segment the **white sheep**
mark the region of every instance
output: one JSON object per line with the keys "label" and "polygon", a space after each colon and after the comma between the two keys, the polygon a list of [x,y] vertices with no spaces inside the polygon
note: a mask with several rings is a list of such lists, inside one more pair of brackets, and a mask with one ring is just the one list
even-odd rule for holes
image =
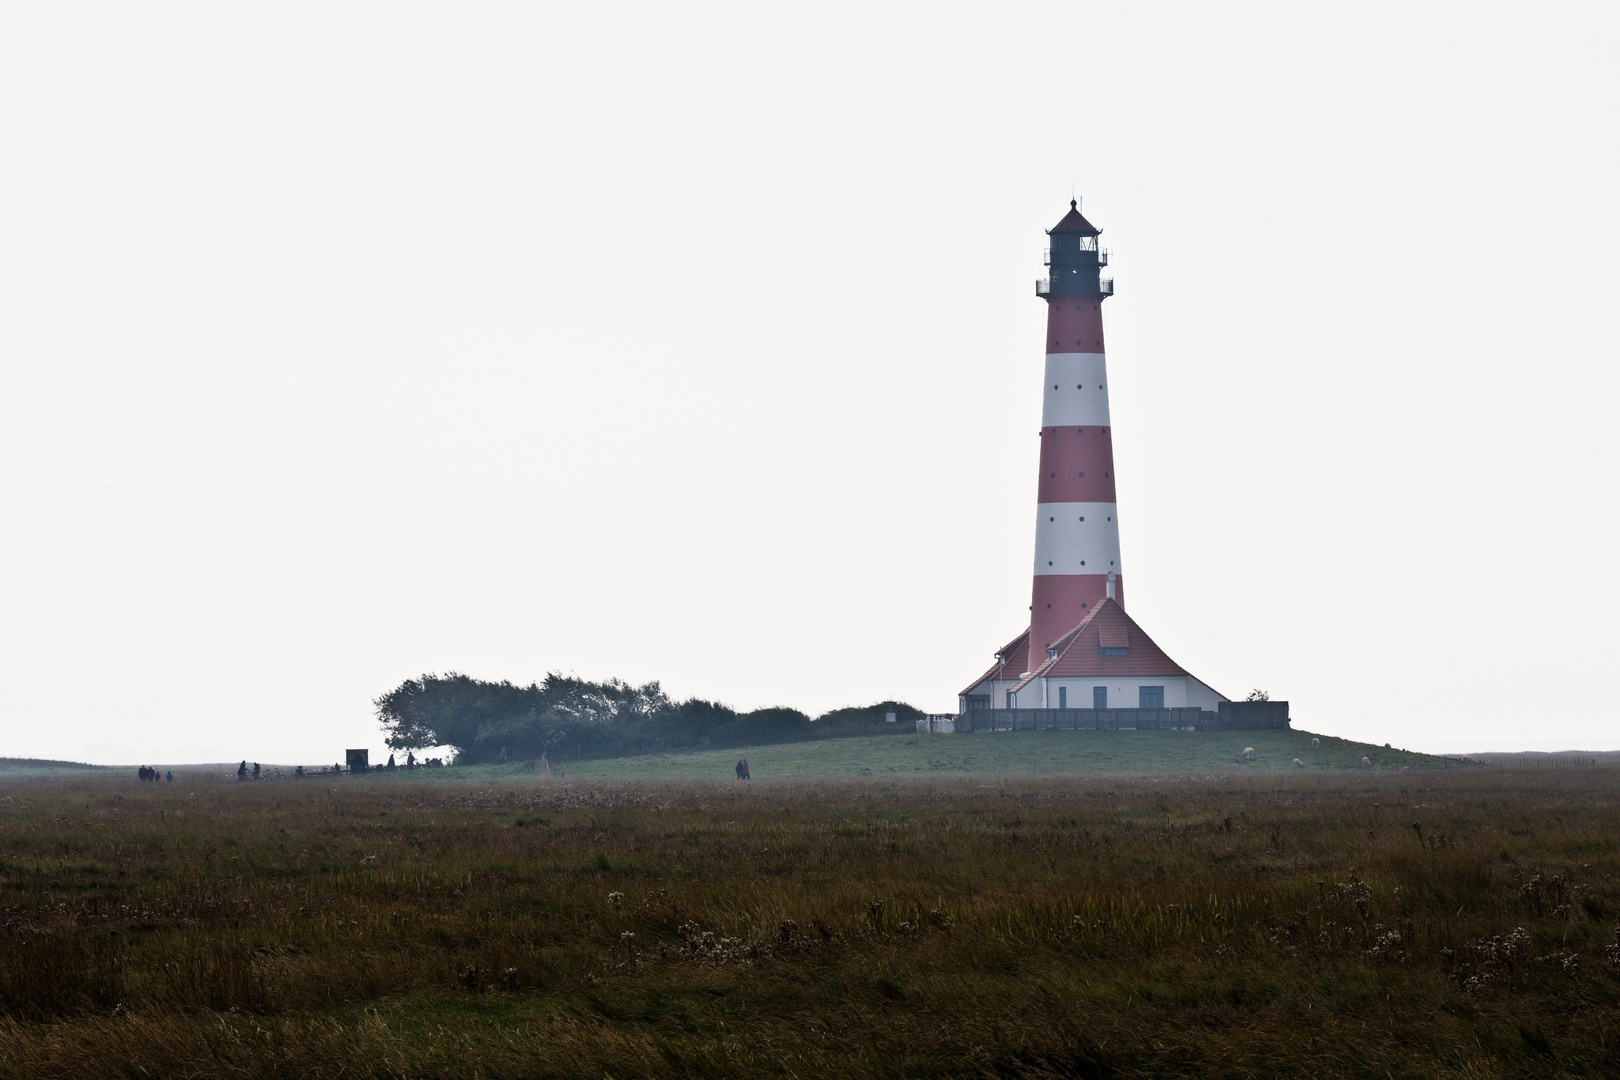
{"label": "white sheep", "polygon": [[1292,763],[1294,766],[1303,768],[1304,764],[1301,759],[1296,757]]}
{"label": "white sheep", "polygon": [[1371,764],[1369,757],[1364,756],[1362,760],[1362,766],[1370,766]]}
{"label": "white sheep", "polygon": [[1320,744],[1320,740],[1317,736],[1312,738],[1311,743],[1313,749],[1319,749]]}
{"label": "white sheep", "polygon": [[1251,761],[1254,759],[1255,751],[1253,747],[1246,747],[1243,751],[1243,755],[1245,759]]}

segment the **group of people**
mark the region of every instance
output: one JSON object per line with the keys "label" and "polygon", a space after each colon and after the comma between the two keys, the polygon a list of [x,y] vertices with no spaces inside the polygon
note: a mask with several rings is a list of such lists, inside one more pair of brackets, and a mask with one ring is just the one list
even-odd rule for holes
{"label": "group of people", "polygon": [[396,764],[395,755],[391,754],[386,765],[378,767],[386,771],[394,771],[401,768],[406,769],[412,769],[433,768],[442,766],[442,760],[438,758],[417,759],[412,751],[408,751],[406,761],[402,764]]}
{"label": "group of people", "polygon": [[[241,782],[249,779],[248,772],[248,764],[244,759],[239,766],[237,773],[237,780]],[[252,764],[251,779],[257,782],[261,777],[261,765],[256,762]]]}
{"label": "group of people", "polygon": [[741,758],[738,762],[735,768],[737,778],[743,780],[751,780],[749,764],[746,758]]}
{"label": "group of people", "polygon": [[172,783],[174,778],[172,770],[163,775],[156,767],[140,766],[137,772],[141,783],[166,781]]}

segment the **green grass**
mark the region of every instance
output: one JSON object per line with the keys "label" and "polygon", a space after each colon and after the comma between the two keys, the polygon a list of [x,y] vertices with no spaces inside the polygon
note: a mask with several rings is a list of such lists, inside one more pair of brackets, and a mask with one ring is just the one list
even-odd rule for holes
{"label": "green grass", "polygon": [[[0,779],[0,1080],[150,1076],[338,1078],[667,1077],[1029,1078],[1082,1077],[1519,1078],[1620,1076],[1620,817],[1614,770],[1334,769],[1281,767],[1075,776],[897,774],[860,779],[667,781],[499,776],[473,769],[238,785],[191,774],[157,786],[120,774]],[[1038,752],[1051,732],[994,737]]]}
{"label": "green grass", "polygon": [[40,759],[0,757],[0,776],[31,776],[73,773],[100,773],[119,771],[112,767],[100,766],[77,762]]}
{"label": "green grass", "polygon": [[[747,756],[753,779],[827,777],[1008,775],[1013,776],[1145,773],[1257,773],[1301,770],[1291,762],[1299,757],[1306,771],[1364,770],[1368,771],[1459,767],[1455,760],[1373,746],[1325,736],[1313,750],[1309,731],[1267,730],[1243,732],[1124,731],[1116,732],[1031,731],[940,735],[901,734],[831,739],[744,749],[705,750],[552,763],[570,778],[669,779],[733,779],[736,760]],[[487,777],[528,773],[526,762],[508,765],[458,768],[452,772]],[[1253,762],[1236,761],[1246,746],[1256,750]],[[1372,760],[1371,770],[1360,765],[1364,755]]]}

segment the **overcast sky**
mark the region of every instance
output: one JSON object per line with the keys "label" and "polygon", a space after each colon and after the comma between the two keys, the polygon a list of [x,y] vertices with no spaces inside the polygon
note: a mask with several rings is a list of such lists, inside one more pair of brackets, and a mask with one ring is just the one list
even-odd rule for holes
{"label": "overcast sky", "polygon": [[669,693],[816,710],[895,697],[942,712],[1028,619],[1045,307],[1033,294],[1045,238],[1075,190],[1110,250],[1119,293],[1105,307],[1124,564],[1131,613],[1180,663],[1229,696],[1258,687],[1291,701],[1296,727],[1414,748],[1620,748],[1615,712],[1620,368],[1620,9],[1612,4],[283,4],[6,4],[0,30],[0,754],[101,760],[335,760],[342,747],[380,744],[371,699],[412,675],[453,670],[526,682],[550,671],[662,681]]}

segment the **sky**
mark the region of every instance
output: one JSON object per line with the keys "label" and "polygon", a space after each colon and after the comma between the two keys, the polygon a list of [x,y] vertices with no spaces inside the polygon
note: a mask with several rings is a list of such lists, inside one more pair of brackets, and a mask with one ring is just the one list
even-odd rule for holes
{"label": "sky", "polygon": [[114,763],[254,759],[316,763],[381,741],[372,699],[426,671],[529,682],[551,671],[661,683],[670,694],[817,711],[893,698],[943,712],[1028,620],[1045,308],[1033,293],[1046,236],[1074,194],[1103,233],[1118,291],[1105,307],[1124,568],[1131,614],[1180,663],[1225,694],[1288,698],[1296,728],[1428,750],[1620,749],[1611,698],[1616,672],[1620,347],[1620,9],[1610,4],[282,4],[6,4],[0,21],[0,753]]}

